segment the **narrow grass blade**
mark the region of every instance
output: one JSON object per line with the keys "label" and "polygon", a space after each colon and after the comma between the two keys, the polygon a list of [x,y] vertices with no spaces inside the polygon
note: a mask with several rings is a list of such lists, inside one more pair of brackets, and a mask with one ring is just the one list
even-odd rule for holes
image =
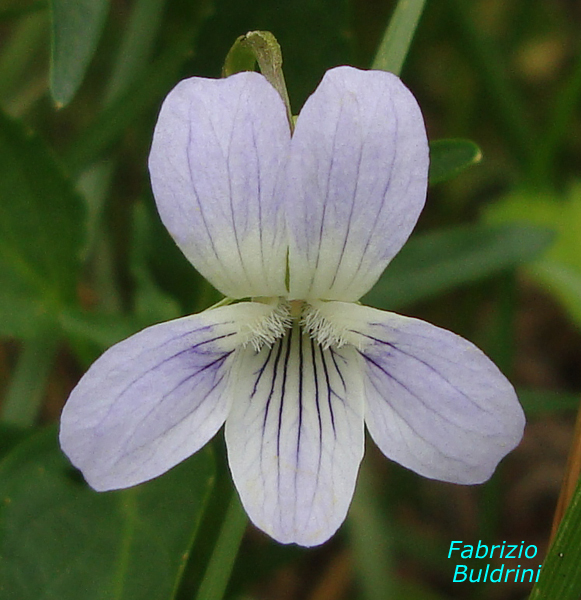
{"label": "narrow grass blade", "polygon": [[425,0],[399,0],[372,64],[372,69],[384,70],[399,75],[401,71],[425,5]]}

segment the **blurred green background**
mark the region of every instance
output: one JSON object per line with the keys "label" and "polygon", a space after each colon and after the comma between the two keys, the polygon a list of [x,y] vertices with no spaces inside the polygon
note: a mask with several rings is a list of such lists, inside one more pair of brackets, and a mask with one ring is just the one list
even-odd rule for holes
{"label": "blurred green background", "polygon": [[[220,555],[221,526],[227,519],[231,487],[220,436],[204,451],[156,481],[125,491],[99,495],[87,489],[59,452],[54,428],[67,395],[91,362],[111,344],[150,324],[201,310],[221,299],[179,253],[157,218],[147,174],[147,156],[158,109],[167,92],[182,78],[194,75],[219,77],[225,56],[239,34],[258,29],[272,31],[282,47],[287,85],[295,115],[328,68],[342,64],[370,68],[397,2],[390,0],[51,0],[0,0],[0,577],[0,600],[220,598],[221,590],[198,596],[200,583],[208,580],[210,556],[224,561],[222,581],[227,598],[292,600],[377,599],[415,600],[472,599],[511,600],[529,597],[531,583],[452,583],[456,561],[447,558],[450,541],[536,544],[540,557],[522,566],[536,569],[547,552],[550,529],[570,447],[581,388],[581,4],[572,0],[427,0],[401,75],[422,106],[431,143],[444,139],[473,141],[433,144],[434,169],[426,208],[410,241],[364,301],[375,306],[417,316],[469,338],[489,354],[516,386],[529,420],[524,440],[487,484],[470,488],[428,481],[384,459],[370,442],[349,521],[329,543],[312,550],[280,546],[249,526],[228,583],[229,566],[238,548]],[[581,584],[576,578],[562,594],[536,597],[580,598]],[[581,548],[581,531],[572,542]]]}

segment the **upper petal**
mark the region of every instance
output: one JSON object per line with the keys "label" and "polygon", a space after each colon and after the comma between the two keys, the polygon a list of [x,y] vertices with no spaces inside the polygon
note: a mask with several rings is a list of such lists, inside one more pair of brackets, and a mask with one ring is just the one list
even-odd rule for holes
{"label": "upper petal", "polygon": [[271,348],[263,348],[258,354],[248,347],[237,366],[236,387],[238,394],[226,423],[226,439],[232,475],[247,513],[256,525],[280,542],[312,546],[324,542],[334,533],[344,520],[352,497],[358,469],[363,454],[364,438],[361,378],[357,370],[358,363],[354,348],[324,350],[296,326]]}
{"label": "upper petal", "polygon": [[479,483],[489,478],[500,460],[518,444],[521,439],[525,422],[524,415],[511,384],[491,361],[471,343],[450,332],[418,320],[362,306],[328,303],[338,305],[337,311],[347,312],[342,321],[358,338],[365,371],[366,422],[369,432],[381,450],[390,458],[427,477],[463,484]]}
{"label": "upper petal", "polygon": [[193,78],[180,82],[164,101],[155,130],[149,161],[152,186],[160,215],[165,225],[182,251],[203,276],[227,296],[238,298],[250,296],[274,296],[284,294],[287,247],[284,218],[274,194],[275,181],[288,151],[290,133],[284,105],[278,94],[265,78],[257,73],[245,72],[221,80]]}
{"label": "upper petal", "polygon": [[81,470],[90,485],[98,491],[128,487],[158,476],[203,446],[216,432],[225,420],[229,407],[228,387],[230,368],[243,337],[241,325],[259,317],[270,308],[254,303],[241,303],[149,327],[106,351],[91,367],[72,392],[63,411],[60,432],[61,446],[73,464]]}
{"label": "upper petal", "polygon": [[290,297],[300,299],[323,299],[356,300],[369,290],[411,233],[425,202],[429,158],[425,127],[420,110],[413,96],[395,75],[380,71],[362,71],[349,67],[341,67],[328,71],[317,89],[305,104],[299,116],[291,142],[291,152],[281,193],[286,205],[289,234]]}

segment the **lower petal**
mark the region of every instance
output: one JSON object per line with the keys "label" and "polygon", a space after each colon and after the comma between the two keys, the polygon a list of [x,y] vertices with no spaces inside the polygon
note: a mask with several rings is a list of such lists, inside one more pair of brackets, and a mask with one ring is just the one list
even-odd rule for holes
{"label": "lower petal", "polygon": [[98,491],[129,487],[160,475],[202,447],[223,424],[230,407],[228,388],[231,368],[244,335],[239,332],[244,324],[271,309],[255,303],[240,303],[150,327],[110,348],[91,367],[70,395],[62,414],[60,434],[61,446],[73,464],[82,471],[88,483]]}
{"label": "lower petal", "polygon": [[341,324],[349,329],[351,342],[357,343],[365,372],[366,424],[373,439],[386,456],[427,477],[457,483],[470,484],[485,481],[491,476],[499,461],[520,442],[525,422],[524,415],[512,386],[495,365],[474,345],[454,334],[419,320],[360,306],[342,303],[328,303],[338,313],[344,312]]}
{"label": "lower petal", "polygon": [[237,395],[226,423],[226,437],[230,467],[244,507],[254,523],[279,542],[313,546],[324,542],[334,533],[344,520],[353,494],[356,478],[364,447],[363,411],[361,377],[353,367],[359,361],[354,348],[324,350],[296,326],[270,348],[265,347],[258,353],[249,348],[241,353],[241,361],[237,364],[236,385]]}

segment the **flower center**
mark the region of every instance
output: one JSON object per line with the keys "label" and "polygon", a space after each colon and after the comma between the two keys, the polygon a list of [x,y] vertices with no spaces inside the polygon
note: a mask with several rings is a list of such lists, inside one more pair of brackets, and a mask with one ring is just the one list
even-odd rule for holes
{"label": "flower center", "polygon": [[288,300],[280,298],[261,298],[253,300],[273,306],[271,312],[267,315],[246,324],[244,334],[245,332],[244,346],[251,344],[258,353],[264,346],[271,347],[279,339],[285,335],[295,323],[324,349],[332,347],[339,348],[349,342],[349,331],[339,323],[339,319],[334,319],[332,310],[328,310],[327,303],[320,301],[311,303],[301,300]]}

